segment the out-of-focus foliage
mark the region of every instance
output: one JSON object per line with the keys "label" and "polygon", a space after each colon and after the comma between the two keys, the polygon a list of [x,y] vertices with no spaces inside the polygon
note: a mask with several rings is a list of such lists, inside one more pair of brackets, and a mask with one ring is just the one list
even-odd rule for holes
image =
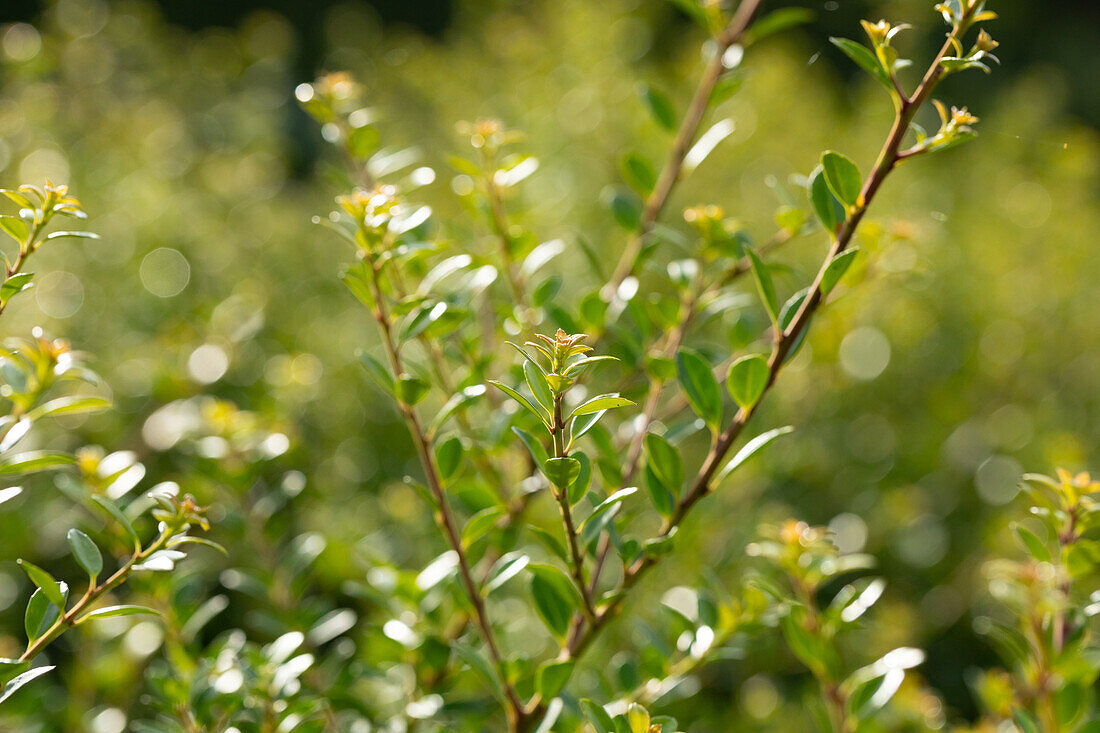
{"label": "out-of-focus foliage", "polygon": [[[296,174],[313,149],[314,130],[293,101],[293,29],[277,15],[257,12],[236,29],[188,33],[164,23],[147,4],[62,1],[48,7],[39,23],[0,29],[0,174],[8,186],[49,177],[77,190],[101,240],[62,242],[35,255],[41,277],[3,316],[4,334],[26,338],[35,324],[90,353],[116,407],[112,412],[61,416],[24,437],[27,450],[82,451],[86,486],[128,470],[129,489],[174,480],[210,508],[211,536],[229,551],[182,562],[169,583],[135,580],[129,592],[164,616],[110,619],[64,635],[48,652],[57,669],[5,705],[0,720],[12,729],[120,731],[176,714],[185,701],[213,725],[229,716],[258,725],[292,713],[305,731],[337,715],[340,729],[365,730],[361,718],[433,718],[443,699],[408,697],[419,685],[409,655],[445,660],[446,647],[409,626],[409,610],[450,605],[425,567],[445,549],[407,474],[418,475],[412,445],[387,397],[356,363],[356,350],[378,351],[370,318],[334,277],[346,251],[309,220],[348,184],[337,158],[322,157],[315,173]],[[697,588],[740,588],[756,527],[795,514],[832,529],[839,552],[874,554],[888,590],[860,631],[852,669],[898,646],[927,649],[926,664],[909,672],[897,698],[931,727],[997,708],[1013,689],[998,673],[976,673],[1000,664],[986,631],[985,559],[1017,552],[1008,526],[1021,468],[1058,464],[1081,470],[1100,450],[1100,314],[1091,285],[1100,274],[1091,234],[1100,227],[1097,132],[1062,116],[1059,87],[1040,69],[1022,74],[982,110],[981,142],[906,165],[885,187],[858,238],[863,251],[760,415],[769,424],[797,423],[799,436],[754,460],[679,531],[676,552],[645,580],[629,622],[608,627],[606,649],[667,649],[668,655],[617,653],[595,670],[578,668],[576,683],[612,699],[627,689],[689,730],[804,730],[812,724],[800,695],[813,681],[778,638],[738,646],[740,624],[759,623],[754,612],[712,624]],[[638,95],[643,83],[684,109],[700,64],[694,31],[674,48],[654,48],[656,6],[641,2],[465,5],[445,39],[430,41],[402,29],[381,29],[359,5],[338,6],[325,20],[328,69],[351,69],[366,86],[386,146],[418,146],[422,200],[464,249],[495,252],[496,235],[477,212],[477,181],[447,164],[466,147],[453,122],[493,116],[527,133],[522,146],[541,162],[508,206],[518,226],[577,251],[582,238],[609,269],[627,239],[604,208],[629,150],[660,161],[669,141]],[[814,56],[839,51],[812,46],[795,30],[758,43],[734,72],[738,91],[717,104],[714,120],[730,120],[727,136],[674,195],[670,212],[705,201],[764,242],[796,176],[814,169],[821,149],[843,149],[868,170],[892,111],[874,82],[844,88]],[[64,481],[44,473],[21,482],[23,492],[0,504],[0,658],[20,655],[29,583],[11,560],[26,556],[61,578],[79,572],[64,537],[81,516]],[[776,284],[785,294],[813,274],[822,240],[804,237],[774,254]],[[579,254],[547,265],[562,276],[560,302],[597,284]],[[765,324],[763,311],[745,308],[719,315],[712,332],[749,339]],[[704,667],[689,663],[700,626],[722,633],[727,651]],[[482,715],[480,689],[471,683],[448,696],[451,715]],[[659,640],[668,605],[677,611],[687,637]],[[920,2],[921,35],[938,36],[939,28]],[[508,604],[497,609],[499,624],[528,610]],[[679,647],[682,674],[665,677]]]}

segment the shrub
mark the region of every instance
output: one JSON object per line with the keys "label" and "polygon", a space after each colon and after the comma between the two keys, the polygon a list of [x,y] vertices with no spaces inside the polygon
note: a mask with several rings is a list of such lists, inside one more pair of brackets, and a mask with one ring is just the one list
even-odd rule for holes
{"label": "shrub", "polygon": [[[867,258],[857,243],[865,214],[895,169],[973,138],[974,116],[931,97],[942,78],[967,69],[987,70],[996,42],[982,29],[970,46],[968,32],[994,15],[976,0],[938,4],[949,38],[909,93],[894,40],[906,26],[864,23],[870,46],[839,38],[832,43],[880,84],[893,103],[894,120],[868,174],[844,154],[827,150],[814,170],[777,189],[776,231],[759,238],[710,201],[683,211],[684,228],[664,222],[674,189],[732,132],[727,120],[703,126],[712,106],[738,91],[734,69],[760,39],[807,20],[801,10],[780,10],[757,18],[761,2],[745,0],[729,16],[716,4],[681,3],[708,35],[701,79],[684,111],[653,86],[640,96],[670,148],[660,168],[636,151],[621,156],[621,178],[604,202],[626,241],[611,268],[583,238],[574,252],[561,240],[545,241],[524,227],[515,192],[540,164],[522,148],[523,135],[490,118],[458,126],[474,152],[451,161],[458,174],[453,187],[472,220],[440,223],[411,197],[435,176],[406,151],[384,147],[375,111],[363,106],[364,88],[341,72],[297,88],[297,97],[338,150],[349,187],[330,216],[316,219],[348,243],[355,257],[340,276],[377,325],[378,347],[363,349],[358,358],[405,423],[419,468],[405,480],[437,525],[438,537],[413,541],[430,562],[392,562],[368,541],[368,583],[353,577],[327,598],[305,597],[326,541],[317,534],[290,535],[303,476],[274,472],[267,461],[285,452],[290,439],[276,426],[229,403],[195,397],[166,405],[144,424],[156,436],[157,417],[188,426],[163,440],[187,454],[183,472],[218,524],[242,532],[256,557],[238,557],[218,580],[243,600],[228,612],[262,630],[267,645],[232,627],[203,631],[230,603],[207,579],[176,569],[186,543],[221,547],[189,532],[207,526],[207,509],[167,481],[141,498],[122,501],[146,470],[132,455],[93,449],[7,454],[36,418],[106,408],[104,398],[78,393],[45,401],[47,391],[76,381],[97,382],[59,343],[36,334],[2,353],[8,405],[0,470],[11,474],[76,465],[56,485],[98,522],[67,533],[73,556],[88,576],[87,591],[76,601],[44,568],[22,563],[36,589],[26,608],[27,645],[8,670],[2,702],[51,667],[26,667],[68,628],[101,618],[161,611],[166,624],[165,656],[150,663],[139,730],[401,730],[420,725],[449,730],[676,731],[682,726],[658,710],[663,695],[708,661],[781,639],[818,684],[804,705],[819,727],[840,732],[944,727],[943,705],[909,673],[924,656],[911,646],[850,652],[885,584],[867,575],[870,558],[840,551],[826,529],[795,521],[763,526],[747,553],[755,559],[741,586],[656,591],[646,577],[680,547],[681,528],[707,497],[791,427],[769,428],[748,439],[746,431],[804,342],[823,305],[846,294]],[[1049,540],[1021,525],[1016,531],[1035,562],[992,568],[994,594],[1008,600],[1012,622],[982,622],[1005,645],[1012,670],[976,680],[993,726],[1009,720],[1026,730],[1072,730],[1092,714],[1096,665],[1087,626],[1093,606],[1068,581],[1095,571],[1088,478],[1062,476],[1041,508]],[[10,192],[22,213],[2,220],[20,248],[0,293],[0,309],[31,280],[22,270],[51,215],[81,212],[62,188]],[[829,247],[809,285],[786,292],[791,277],[769,255],[799,239]],[[605,631],[624,615],[645,638],[613,672],[591,658],[621,656]],[[142,589],[155,606],[98,603],[147,570],[169,573]],[[357,630],[357,644],[344,637],[359,619],[346,605],[370,605],[375,618]],[[924,107],[935,106],[939,126],[926,132],[915,120]],[[118,568],[104,580],[102,546],[110,546]],[[488,232],[492,249],[472,248],[468,231]]]}

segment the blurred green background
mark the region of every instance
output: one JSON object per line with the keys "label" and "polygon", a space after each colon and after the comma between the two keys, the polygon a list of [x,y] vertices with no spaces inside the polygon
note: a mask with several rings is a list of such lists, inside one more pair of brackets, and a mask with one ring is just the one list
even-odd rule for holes
{"label": "blurred green background", "polygon": [[[22,9],[0,29],[0,174],[5,188],[49,178],[70,183],[103,240],[52,245],[38,256],[39,286],[5,315],[5,335],[23,335],[35,324],[91,353],[119,408],[109,415],[69,420],[70,440],[134,451],[147,468],[144,485],[172,479],[215,504],[226,519],[211,535],[230,547],[230,558],[190,562],[195,594],[226,594],[233,604],[208,629],[243,628],[267,642],[299,614],[346,605],[370,626],[373,604],[345,581],[363,582],[371,557],[416,567],[438,554],[430,521],[400,477],[417,471],[409,442],[389,405],[355,362],[354,351],[374,343],[373,323],[335,277],[348,252],[309,219],[327,211],[343,184],[317,130],[293,103],[293,88],[318,70],[349,69],[366,84],[388,146],[414,146],[438,177],[418,195],[433,207],[447,237],[480,249],[489,233],[467,220],[455,198],[446,156],[462,148],[453,123],[491,114],[524,131],[542,167],[523,187],[521,221],[542,239],[584,237],[613,259],[625,239],[598,202],[622,152],[635,147],[660,161],[668,144],[638,102],[637,84],[651,82],[685,106],[699,68],[700,33],[669,5],[653,0],[424,3],[155,3],[65,0]],[[1100,262],[1094,240],[1100,227],[1096,4],[1004,2],[992,27],[1004,68],[949,79],[941,95],[982,117],[977,142],[903,167],[876,200],[863,242],[873,253],[862,283],[828,309],[757,424],[795,424],[799,430],[721,492],[685,526],[678,555],[647,579],[642,596],[706,575],[735,581],[745,541],[759,521],[794,515],[835,528],[843,548],[874,553],[889,584],[869,647],[906,644],[929,650],[921,675],[945,700],[950,721],[974,715],[967,670],[995,662],[971,621],[987,605],[980,565],[990,554],[1015,552],[1006,528],[1020,472],[1095,467],[1100,448]],[[742,90],[714,113],[734,120],[736,131],[675,195],[666,219],[675,225],[682,206],[716,202],[764,238],[778,202],[769,185],[812,170],[822,149],[837,148],[869,168],[891,121],[889,103],[824,40],[829,33],[859,38],[858,17],[883,17],[917,26],[901,44],[919,60],[940,41],[940,22],[925,1],[813,3],[817,24],[770,39],[744,58]],[[140,679],[159,645],[155,626],[101,633],[101,665],[72,663],[73,643],[59,645],[60,673],[36,685],[41,704],[16,730],[96,730],[105,709],[140,716],[147,702]],[[712,663],[700,673],[701,691],[664,706],[692,731],[801,729],[797,700],[774,698],[798,677],[765,654]],[[46,476],[0,510],[0,657],[14,651],[28,585],[12,561],[22,555],[67,568],[63,535],[74,515]],[[166,414],[289,436],[289,451],[273,441],[256,465],[219,472]],[[269,614],[234,581],[237,564],[277,577],[287,564],[283,550],[308,544],[322,555],[306,579],[288,583],[281,607]],[[271,520],[271,555],[259,551],[242,522],[264,488],[291,482],[294,498]],[[775,256],[792,267],[786,289],[809,276],[824,244],[809,236]],[[194,401],[200,394],[225,399],[251,414],[227,419]],[[563,257],[557,264],[571,293],[595,284]],[[605,649],[644,642],[630,625],[616,625]],[[232,486],[234,506],[214,486]]]}

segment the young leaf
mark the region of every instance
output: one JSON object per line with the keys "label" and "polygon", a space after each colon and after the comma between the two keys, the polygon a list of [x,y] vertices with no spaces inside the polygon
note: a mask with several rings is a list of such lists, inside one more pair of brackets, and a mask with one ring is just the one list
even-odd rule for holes
{"label": "young leaf", "polygon": [[577,417],[609,409],[635,405],[633,401],[620,397],[615,392],[594,397],[579,405],[571,412],[570,417]]}
{"label": "young leaf", "polygon": [[575,664],[575,660],[559,661],[552,660],[540,665],[536,677],[536,688],[544,700],[550,700],[558,695],[568,682],[572,674]]}
{"label": "young leaf", "polygon": [[642,98],[653,119],[663,128],[669,131],[675,131],[677,122],[675,111],[668,97],[658,90],[651,86],[645,85],[642,90]]}
{"label": "young leaf", "polygon": [[579,476],[581,469],[580,461],[571,457],[556,457],[547,459],[543,464],[543,471],[553,486],[560,490],[568,488],[573,481]]}
{"label": "young leaf", "polygon": [[821,291],[823,295],[828,295],[847,271],[856,257],[861,251],[859,247],[852,247],[840,253],[829,262],[822,277],[821,286]]}
{"label": "young leaf", "polygon": [[647,463],[664,486],[678,496],[684,479],[684,470],[681,458],[677,450],[664,438],[653,433],[648,433],[644,439],[644,451],[647,458]]}
{"label": "young leaf", "polygon": [[74,528],[69,530],[67,537],[74,556],[82,567],[93,580],[101,573],[103,566],[102,555],[93,540],[80,530]]}
{"label": "young leaf", "polygon": [[779,306],[775,288],[769,269],[756,252],[749,247],[745,247],[746,254],[749,258],[751,269],[762,301],[773,325],[777,324]]}
{"label": "young leaf", "polygon": [[727,379],[727,387],[730,395],[736,404],[743,408],[748,409],[754,406],[763,394],[770,376],[770,371],[767,360],[764,356],[757,354],[741,357],[731,366]]}
{"label": "young leaf", "polygon": [[840,202],[850,207],[856,205],[859,199],[863,184],[862,175],[857,165],[847,157],[834,151],[827,151],[822,155],[821,162],[822,168],[826,182],[830,190]]}
{"label": "young leaf", "polygon": [[551,428],[550,421],[550,416],[544,411],[537,408],[525,397],[519,392],[496,380],[488,380],[490,384],[498,388],[532,413],[546,426],[548,430]]}
{"label": "young leaf", "polygon": [[846,54],[849,58],[866,71],[877,81],[893,93],[894,87],[889,75],[873,52],[863,45],[849,39],[836,37],[830,37],[830,42]]}
{"label": "young leaf", "polygon": [[683,348],[677,353],[676,360],[679,380],[691,407],[713,431],[720,427],[723,408],[720,388],[711,370],[710,364],[696,352]]}
{"label": "young leaf", "polygon": [[48,572],[25,560],[20,559],[16,562],[24,571],[33,583],[41,590],[48,601],[62,610],[65,606],[65,598],[57,582]]}
{"label": "young leaf", "polygon": [[581,601],[579,593],[569,578],[563,571],[552,565],[531,563],[528,567],[532,574],[531,590],[538,614],[553,634],[560,639],[564,637],[568,630],[572,614],[581,608]]}

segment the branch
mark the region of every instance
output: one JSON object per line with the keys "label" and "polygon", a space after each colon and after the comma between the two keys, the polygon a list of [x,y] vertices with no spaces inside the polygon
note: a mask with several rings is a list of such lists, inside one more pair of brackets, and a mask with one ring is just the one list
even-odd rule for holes
{"label": "branch", "polygon": [[715,86],[724,72],[723,57],[728,49],[739,41],[747,29],[762,0],[743,0],[727,27],[714,39],[716,47],[704,71],[673,143],[672,149],[652,191],[645,201],[638,228],[625,247],[615,268],[611,279],[604,289],[605,299],[610,300],[624,280],[632,274],[646,236],[649,234],[665,206],[682,170],[685,157],[697,134],[701,121],[709,106],[709,102]]}
{"label": "branch", "polygon": [[[799,311],[786,329],[777,335],[769,361],[769,378],[765,390],[765,396],[774,385],[787,357],[823,301],[821,285],[826,268],[832,259],[847,248],[869,206],[883,182],[896,165],[901,144],[916,112],[928,99],[943,73],[940,61],[952,48],[967,26],[964,18],[952,31],[908,102],[903,102],[898,108],[893,126],[874,167],[864,183],[857,203],[851,210]],[[711,490],[711,482],[723,459],[737,439],[761,402],[762,398],[752,408],[739,410],[730,426],[723,432],[709,452],[689,491],[681,500],[658,534],[666,538],[677,529],[693,506]],[[599,633],[617,613],[630,590],[659,561],[655,558],[646,556],[638,560],[628,568],[611,598],[594,620],[572,637],[562,657],[566,659],[578,659],[597,637]]]}
{"label": "branch", "polygon": [[[514,688],[507,679],[502,658],[486,611],[484,600],[473,577],[470,564],[461,541],[461,535],[443,488],[438,469],[425,433],[413,408],[398,397],[398,404],[413,440],[430,491],[437,505],[436,520],[448,543],[458,558],[459,572],[466,594],[474,610],[474,619],[498,674],[508,702],[507,710],[510,728],[514,729],[522,714],[523,706]],[[378,324],[385,350],[396,378],[404,373],[401,357],[396,347],[380,283],[380,269],[372,252],[367,252],[367,256],[371,269],[371,288],[375,303],[373,313]]]}

